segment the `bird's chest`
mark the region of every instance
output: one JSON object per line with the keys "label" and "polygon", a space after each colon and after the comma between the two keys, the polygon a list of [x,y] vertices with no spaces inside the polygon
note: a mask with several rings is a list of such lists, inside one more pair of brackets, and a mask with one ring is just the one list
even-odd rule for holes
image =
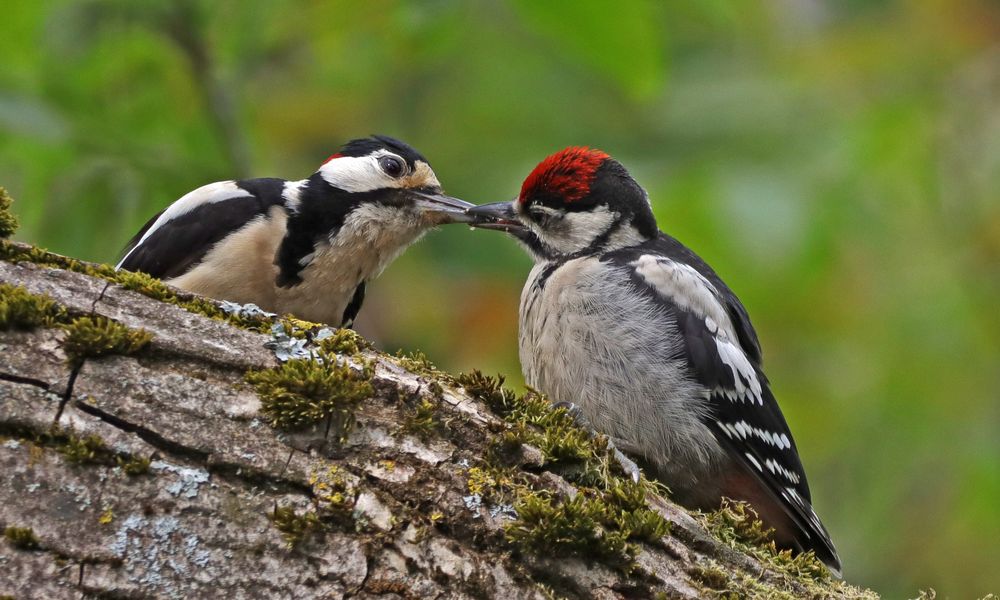
{"label": "bird's chest", "polygon": [[333,239],[317,248],[314,258],[302,272],[302,282],[284,292],[284,304],[288,310],[307,319],[336,325],[340,324],[347,306],[359,285],[374,278],[410,244],[420,236],[421,230],[409,228],[393,229],[385,225],[392,221],[383,221],[380,228],[377,220],[363,222],[347,223]]}
{"label": "bird's chest", "polygon": [[705,456],[698,439],[706,438],[698,416],[703,411],[704,391],[691,378],[688,366],[679,355],[681,340],[671,313],[632,289],[628,271],[593,258],[581,258],[557,266],[541,264],[534,268],[522,293],[520,316],[520,357],[527,384],[547,394],[552,401],[573,403],[580,407],[591,426],[636,448],[654,463],[665,464],[680,453],[692,452]]}
{"label": "bird's chest", "polygon": [[520,312],[520,356],[527,384],[545,392],[556,401],[597,404],[604,401],[595,399],[605,392],[601,389],[609,379],[615,379],[619,387],[639,376],[636,365],[626,358],[626,349],[644,343],[628,326],[629,311],[641,312],[633,298],[623,292],[626,277],[595,258],[580,258],[559,265],[541,264],[534,268],[523,291]]}

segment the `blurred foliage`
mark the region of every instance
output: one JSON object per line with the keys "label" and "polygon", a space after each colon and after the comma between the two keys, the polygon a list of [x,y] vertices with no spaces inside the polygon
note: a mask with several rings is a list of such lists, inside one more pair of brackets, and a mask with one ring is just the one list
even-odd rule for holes
{"label": "blurred foliage", "polygon": [[[662,227],[698,250],[740,293],[760,330],[771,378],[807,464],[818,508],[840,549],[848,578],[897,598],[932,586],[951,598],[977,597],[1000,587],[1000,217],[1000,6],[993,0],[772,0],[762,3],[721,0],[609,3],[590,1],[350,2],[58,0],[43,3],[17,0],[4,4],[5,33],[0,40],[0,181],[18,201],[19,237],[86,260],[114,261],[121,246],[148,217],[184,193],[207,182],[247,175],[303,178],[346,139],[380,131],[406,139],[429,157],[450,193],[481,202],[510,198],[536,161],[567,144],[596,145],[622,160],[650,192]],[[358,328],[385,348],[421,349],[441,367],[505,372],[516,378],[516,305],[529,260],[499,234],[452,226],[408,251],[372,288]]]}

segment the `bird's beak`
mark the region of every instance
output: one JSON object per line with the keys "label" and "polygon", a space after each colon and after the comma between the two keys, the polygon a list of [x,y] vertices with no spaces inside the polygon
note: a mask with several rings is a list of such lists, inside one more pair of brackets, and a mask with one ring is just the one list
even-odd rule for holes
{"label": "bird's beak", "polygon": [[467,215],[467,209],[474,207],[471,203],[436,192],[421,190],[411,190],[410,192],[415,200],[415,206],[422,216],[432,224],[463,223],[470,223],[473,219]]}
{"label": "bird's beak", "polygon": [[467,215],[472,218],[469,222],[472,227],[502,231],[516,235],[528,231],[518,218],[514,208],[514,203],[510,201],[475,206],[468,209]]}

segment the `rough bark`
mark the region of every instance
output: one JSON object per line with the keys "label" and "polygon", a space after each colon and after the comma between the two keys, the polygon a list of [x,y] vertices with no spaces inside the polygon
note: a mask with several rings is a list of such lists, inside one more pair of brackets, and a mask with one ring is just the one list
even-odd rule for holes
{"label": "rough bark", "polygon": [[[322,428],[289,436],[273,429],[259,416],[260,399],[244,379],[247,370],[278,366],[266,335],[234,327],[84,274],[33,264],[0,261],[0,280],[52,298],[73,314],[96,314],[154,334],[150,345],[135,355],[88,359],[75,369],[62,351],[60,328],[0,331],[0,524],[9,539],[0,542],[0,594],[21,598],[377,598],[689,598],[754,595],[794,597],[857,597],[868,592],[789,573],[714,539],[699,519],[660,497],[650,497],[650,504],[672,525],[671,533],[655,543],[643,543],[631,570],[585,558],[522,552],[503,533],[512,515],[469,496],[469,469],[481,463],[505,424],[486,405],[443,376],[408,371],[390,357],[367,350],[364,358],[374,361],[373,393],[356,410],[357,423],[343,443],[335,443]],[[292,545],[277,525],[276,506],[302,516],[316,510],[332,466],[351,495],[347,514],[306,530]],[[424,398],[432,401],[438,426],[422,437],[407,432],[404,426]],[[572,492],[572,485],[524,449],[526,467],[540,484]],[[65,446],[94,434],[104,441],[95,456],[82,460]],[[129,476],[126,463],[149,458],[148,472]],[[18,539],[15,532],[29,530],[33,539]]]}

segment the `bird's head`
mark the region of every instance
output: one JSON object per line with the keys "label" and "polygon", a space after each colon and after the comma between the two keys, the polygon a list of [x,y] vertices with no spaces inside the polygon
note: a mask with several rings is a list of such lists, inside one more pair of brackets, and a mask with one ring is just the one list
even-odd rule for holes
{"label": "bird's head", "polygon": [[383,214],[394,214],[393,220],[404,221],[417,228],[447,223],[468,221],[465,211],[471,204],[443,194],[441,184],[426,159],[411,146],[388,136],[376,135],[350,141],[323,163],[314,176],[337,190],[349,194],[351,206]]}
{"label": "bird's head", "polygon": [[638,244],[657,235],[657,227],[646,193],[621,164],[602,151],[583,147],[570,147],[547,157],[525,179],[518,197],[513,201],[478,206],[467,211],[476,226],[507,231],[525,243],[534,254],[543,256],[577,254]]}

